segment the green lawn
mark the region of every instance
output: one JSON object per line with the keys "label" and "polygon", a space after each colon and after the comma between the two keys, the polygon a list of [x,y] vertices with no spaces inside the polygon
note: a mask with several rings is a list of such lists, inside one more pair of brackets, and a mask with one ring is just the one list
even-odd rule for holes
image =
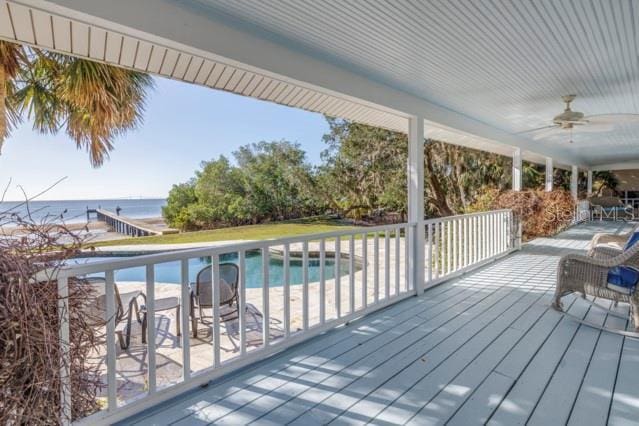
{"label": "green lawn", "polygon": [[333,231],[352,229],[352,225],[334,220],[324,219],[296,221],[234,227],[205,231],[188,232],[159,236],[141,237],[101,242],[89,245],[98,246],[130,245],[149,244],[169,244],[224,241],[233,240],[259,240]]}

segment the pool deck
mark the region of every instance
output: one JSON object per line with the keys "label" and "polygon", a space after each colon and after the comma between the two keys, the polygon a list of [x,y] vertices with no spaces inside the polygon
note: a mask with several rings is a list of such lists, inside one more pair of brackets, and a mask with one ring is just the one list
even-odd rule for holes
{"label": "pool deck", "polygon": [[[131,335],[131,345],[125,350],[121,350],[118,345],[116,359],[117,397],[121,404],[146,392],[148,365],[147,345],[143,343],[141,325],[133,320]],[[156,370],[158,388],[182,380],[183,349],[181,339],[176,333],[176,310],[156,312]],[[209,315],[208,323],[198,322],[198,336],[190,338],[190,367],[193,374],[210,367],[213,361],[212,336],[209,310],[205,310],[205,315]],[[387,275],[385,262],[380,261],[380,291],[383,295],[386,277],[389,281],[389,298],[395,295],[397,278],[400,286],[405,286],[405,251],[400,250],[399,254],[391,248]],[[284,336],[284,290],[282,286],[271,286],[269,290],[270,340],[276,341]],[[222,321],[220,342],[222,362],[240,356],[239,320]],[[294,333],[303,329],[303,316],[302,312],[303,290],[302,285],[291,285],[289,295],[290,317],[290,333]],[[262,346],[262,317],[250,313],[246,318],[247,352]],[[309,327],[319,324],[320,286],[319,282],[309,282]],[[325,314],[327,320],[337,317],[335,279],[327,279],[325,283]],[[172,297],[180,298],[181,291],[179,285],[169,283],[155,282],[155,300]],[[246,302],[252,313],[261,312],[263,296],[262,288],[246,288]],[[341,311],[347,313],[350,294],[348,276],[342,275],[340,290]],[[146,282],[115,282],[121,293],[138,291],[146,293]],[[361,304],[361,291],[363,283],[363,270],[354,271],[354,297],[357,307]],[[373,267],[367,270],[367,301],[370,305],[375,299]],[[98,364],[106,381],[106,348],[102,347],[91,360]],[[363,242],[355,239],[353,251],[356,256],[361,256]],[[341,251],[344,255],[350,252],[350,241],[341,241]],[[374,253],[374,239],[367,239],[367,253]],[[333,241],[326,241],[326,253],[334,252],[335,248]],[[378,245],[379,260],[384,259],[385,249],[384,243]],[[291,253],[302,251],[302,244],[291,244]],[[318,242],[310,242],[309,252],[318,251]],[[99,394],[102,399],[106,399],[106,388]],[[403,248],[403,237],[399,244]]]}
{"label": "pool deck", "polygon": [[[557,260],[567,252],[583,252],[595,231],[619,232],[628,228],[621,223],[591,222],[573,228],[553,238],[538,239],[526,244],[521,251],[466,275],[430,289],[421,297],[411,298],[288,350],[279,355],[211,384],[206,388],[188,393],[129,419],[121,424],[153,425],[254,424],[413,424],[570,425],[636,425],[639,418],[639,341],[590,328],[561,315],[549,307],[554,288]],[[577,297],[568,296],[565,301],[571,313],[597,323],[622,329],[630,326],[627,322],[590,306]],[[620,303],[619,310],[627,313],[628,306]]]}

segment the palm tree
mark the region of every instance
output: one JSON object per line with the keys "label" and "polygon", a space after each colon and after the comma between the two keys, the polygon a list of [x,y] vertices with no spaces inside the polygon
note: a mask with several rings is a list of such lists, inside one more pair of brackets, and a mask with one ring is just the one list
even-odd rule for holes
{"label": "palm tree", "polygon": [[0,147],[12,128],[26,117],[33,122],[34,130],[46,134],[54,134],[64,129],[79,148],[87,151],[92,165],[96,167],[103,163],[113,148],[113,140],[127,131],[137,128],[141,123],[148,91],[154,85],[151,77],[145,74],[91,61],[0,41]]}
{"label": "palm tree", "polygon": [[7,137],[16,119],[15,111],[9,101],[14,90],[13,80],[24,63],[26,58],[23,48],[16,44],[0,41],[0,148],[5,137]]}

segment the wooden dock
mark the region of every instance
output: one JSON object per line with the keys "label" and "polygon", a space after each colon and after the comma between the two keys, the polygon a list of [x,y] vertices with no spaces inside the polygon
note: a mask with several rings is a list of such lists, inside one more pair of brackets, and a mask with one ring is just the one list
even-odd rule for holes
{"label": "wooden dock", "polygon": [[91,213],[94,213],[99,221],[105,222],[112,231],[129,236],[135,237],[174,234],[180,232],[176,229],[170,228],[158,228],[138,220],[126,217],[110,211],[98,208],[99,209],[87,209],[87,219]]}

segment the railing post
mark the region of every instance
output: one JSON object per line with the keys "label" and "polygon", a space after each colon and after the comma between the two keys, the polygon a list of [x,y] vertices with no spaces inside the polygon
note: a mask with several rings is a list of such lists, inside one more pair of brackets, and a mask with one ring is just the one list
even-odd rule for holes
{"label": "railing post", "polygon": [[548,192],[552,192],[553,190],[553,182],[554,174],[553,163],[553,159],[550,157],[546,157],[545,166],[545,191]]}
{"label": "railing post", "polygon": [[513,164],[512,165],[512,191],[522,191],[522,163],[521,148],[515,148],[512,159]]}
{"label": "railing post", "polygon": [[572,164],[571,169],[570,190],[572,196],[575,201],[579,200],[578,199],[578,185],[579,171],[578,166]]}
{"label": "railing post", "polygon": [[59,325],[60,363],[60,400],[61,404],[60,421],[61,425],[70,425],[72,412],[71,407],[71,369],[70,348],[69,305],[68,300],[69,296],[68,281],[68,277],[61,277],[57,279],[58,289],[58,313]]}
{"label": "railing post", "polygon": [[425,239],[424,216],[424,117],[414,116],[409,118],[409,127],[408,138],[409,142],[408,159],[408,222],[415,225],[409,227],[409,245],[410,249],[409,258],[409,282],[412,282],[417,295],[421,295],[424,288],[424,245]]}

